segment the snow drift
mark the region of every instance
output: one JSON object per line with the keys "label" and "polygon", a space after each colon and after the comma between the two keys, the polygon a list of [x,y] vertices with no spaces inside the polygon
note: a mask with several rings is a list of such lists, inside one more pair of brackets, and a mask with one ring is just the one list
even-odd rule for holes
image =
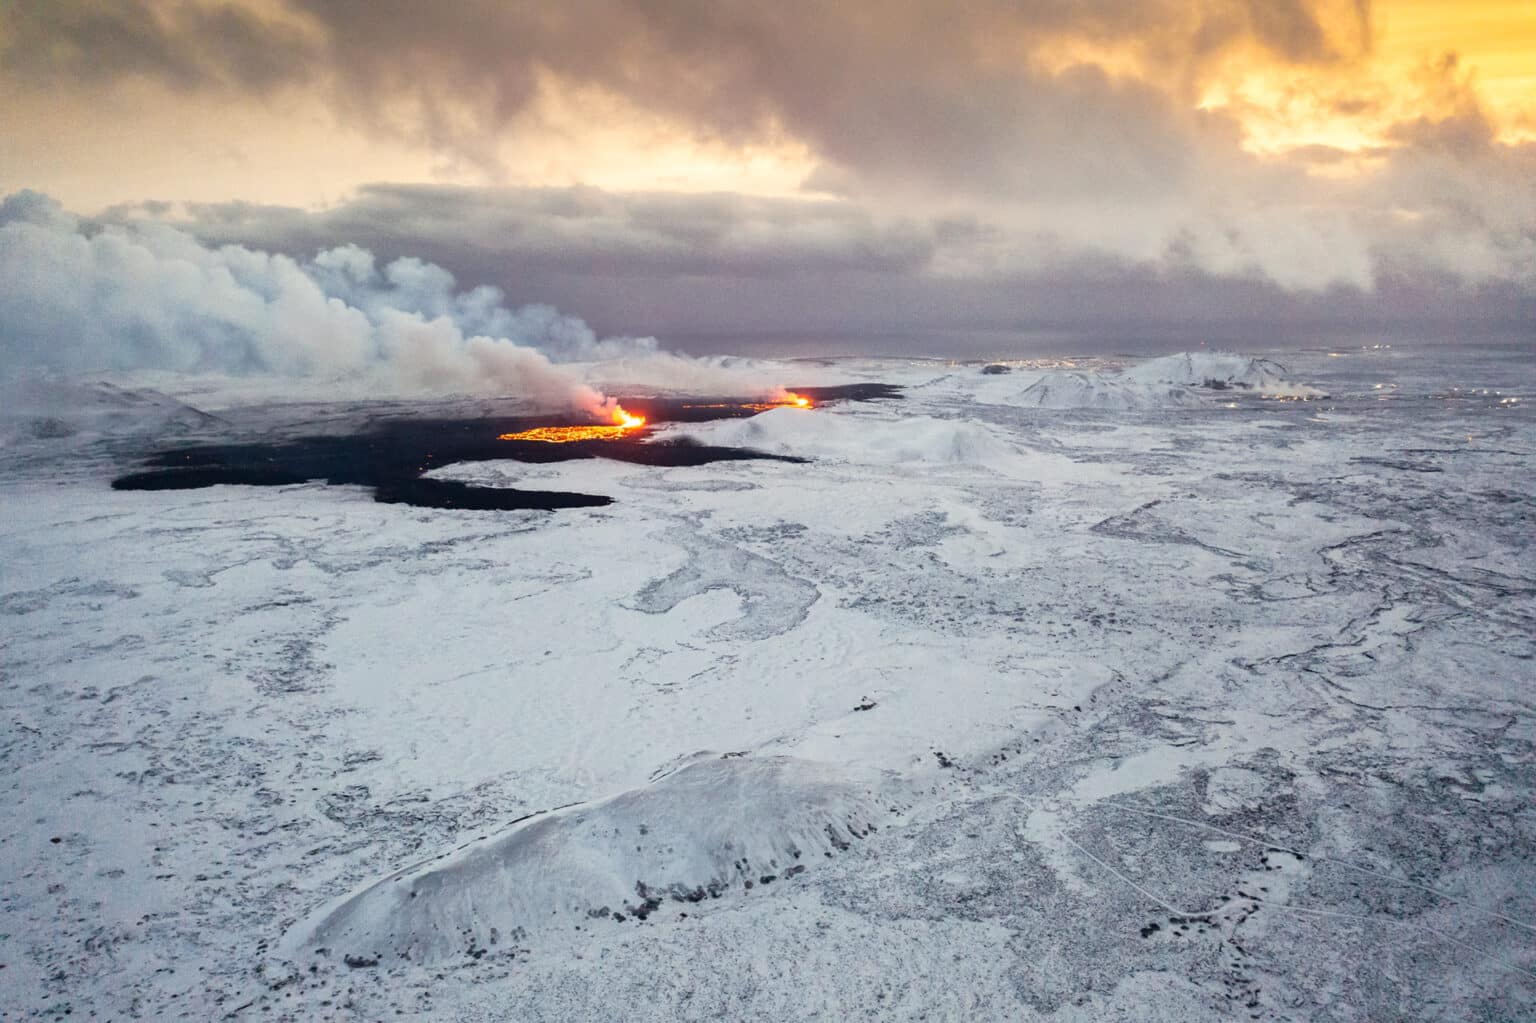
{"label": "snow drift", "polygon": [[922,417],[889,419],[819,410],[772,409],[752,417],[689,427],[685,435],[706,444],[748,448],[773,453],[868,464],[922,463],[931,464],[993,464],[1017,457],[1012,448],[987,427],[979,423]]}
{"label": "snow drift", "polygon": [[790,757],[745,757],[698,754],[678,769],[637,790],[529,818],[437,858],[397,872],[338,902],[290,935],[290,952],[320,948],[355,965],[406,958],[426,963],[496,952],[536,939],[542,931],[646,918],[666,902],[687,904],[788,880],[826,858],[850,849],[877,828],[876,784],[860,787],[829,766]]}

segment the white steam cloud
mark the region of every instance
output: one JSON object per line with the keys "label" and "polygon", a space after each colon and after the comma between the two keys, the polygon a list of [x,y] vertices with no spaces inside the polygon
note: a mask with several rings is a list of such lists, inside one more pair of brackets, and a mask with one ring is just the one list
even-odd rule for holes
{"label": "white steam cloud", "polygon": [[379,391],[513,394],[547,405],[570,405],[604,417],[615,403],[585,382],[579,361],[616,360],[679,377],[671,386],[723,377],[717,366],[658,351],[655,339],[599,339],[583,321],[541,304],[508,309],[502,290],[487,285],[459,291],[452,275],[441,267],[408,257],[379,266],[372,253],[352,245],[322,251],[309,262],[234,245],[213,248],[168,225],[149,223],[91,229],[46,195],[22,191],[0,201],[0,377],[36,370],[70,373],[150,369],[182,372],[364,378]]}

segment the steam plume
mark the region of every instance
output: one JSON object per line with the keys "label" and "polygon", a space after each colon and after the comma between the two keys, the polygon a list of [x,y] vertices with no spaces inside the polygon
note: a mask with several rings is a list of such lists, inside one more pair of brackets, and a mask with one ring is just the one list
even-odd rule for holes
{"label": "steam plume", "polygon": [[584,322],[546,305],[508,308],[502,290],[487,285],[459,291],[452,275],[441,267],[408,257],[379,265],[372,253],[352,245],[322,251],[308,261],[233,245],[212,248],[174,227],[154,223],[90,228],[47,196],[25,190],[0,200],[0,377],[35,369],[70,373],[140,369],[296,376],[362,376],[380,391],[506,393],[549,405],[570,405],[604,418],[615,403],[585,383],[573,360],[661,356],[653,339],[599,339]]}

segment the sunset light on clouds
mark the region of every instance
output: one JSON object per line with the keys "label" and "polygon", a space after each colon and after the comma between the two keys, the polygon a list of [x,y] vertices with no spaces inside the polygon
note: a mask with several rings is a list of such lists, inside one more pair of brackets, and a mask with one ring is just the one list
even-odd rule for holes
{"label": "sunset light on clouds", "polygon": [[607,327],[651,332],[756,330],[781,306],[806,327],[864,330],[915,314],[936,328],[969,316],[995,323],[1082,317],[1071,289],[1109,276],[1175,316],[1449,316],[1475,296],[1480,316],[1519,317],[1531,308],[1536,247],[1536,7],[1520,0],[1377,0],[1001,2],[847,5],[651,2],[360,4],[329,0],[187,0],[106,4],[21,0],[0,8],[0,74],[10,101],[0,110],[0,190],[34,189],[105,220],[166,218],[211,241],[256,243],[289,252],[349,240],[387,252],[425,251],[463,278],[573,305]]}

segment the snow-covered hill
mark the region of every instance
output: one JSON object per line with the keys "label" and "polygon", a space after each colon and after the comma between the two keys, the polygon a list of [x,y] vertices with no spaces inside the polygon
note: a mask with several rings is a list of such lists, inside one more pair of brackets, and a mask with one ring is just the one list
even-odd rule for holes
{"label": "snow-covered hill", "polygon": [[853,849],[888,819],[892,793],[875,784],[856,785],[831,766],[787,757],[698,754],[670,773],[634,791],[537,815],[381,880],[338,903],[295,932],[294,955],[320,950],[351,961],[436,963],[562,937],[571,931],[644,919],[664,908],[668,917],[701,901],[742,895],[815,870],[833,856]]}
{"label": "snow-covered hill", "polygon": [[1282,365],[1268,360],[1224,352],[1188,352],[1146,360],[1123,370],[1103,369],[1089,372],[1051,370],[1017,394],[991,399],[1025,407],[1062,410],[1143,411],[1195,407],[1205,404],[1212,392],[1232,391],[1265,397],[1318,398],[1327,396],[1319,389],[1293,380]]}
{"label": "snow-covered hill", "polygon": [[1323,390],[1293,380],[1286,368],[1273,361],[1230,352],[1186,352],[1148,360],[1124,370],[1120,378],[1128,383],[1152,386],[1163,384],[1219,390],[1235,389],[1270,396],[1315,398],[1327,396]]}
{"label": "snow-covered hill", "polygon": [[168,438],[216,426],[219,418],[154,390],[124,388],[105,382],[77,383],[54,378],[13,378],[0,384],[0,446],[57,441],[68,438],[74,443],[105,436],[146,435]]}
{"label": "snow-covered hill", "polygon": [[1150,383],[1126,380],[1117,375],[1098,373],[1057,372],[1048,374],[1018,394],[1011,402],[1026,407],[1053,409],[1090,409],[1126,411],[1172,408],[1199,404],[1200,399],[1184,386],[1158,382]]}

